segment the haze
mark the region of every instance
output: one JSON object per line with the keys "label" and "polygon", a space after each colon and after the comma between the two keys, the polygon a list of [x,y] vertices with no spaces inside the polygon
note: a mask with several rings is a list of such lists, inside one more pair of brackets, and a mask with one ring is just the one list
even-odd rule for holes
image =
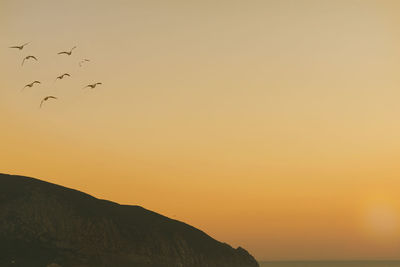
{"label": "haze", "polygon": [[[400,259],[400,201],[398,197],[400,145],[400,3],[396,1],[311,1],[176,1],[108,1],[0,0],[0,146],[0,172],[31,176],[87,192],[95,196],[126,204],[136,204],[198,227],[219,240],[244,247],[259,260],[324,259]],[[38,110],[41,98],[50,93],[60,99]],[[20,66],[22,58],[29,54],[38,55],[39,62]],[[42,79],[44,85],[20,91],[23,86],[35,79]],[[83,86],[101,79],[104,85],[94,90],[82,90]],[[53,82],[56,76],[69,71],[74,79]],[[56,52],[65,51],[77,45],[71,57],[57,57]],[[32,42],[22,52],[7,47]],[[84,57],[92,61],[80,68],[77,63]]]}

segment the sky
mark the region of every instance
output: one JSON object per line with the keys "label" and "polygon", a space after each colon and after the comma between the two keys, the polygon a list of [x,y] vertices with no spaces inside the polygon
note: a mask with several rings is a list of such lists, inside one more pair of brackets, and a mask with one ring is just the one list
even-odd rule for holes
{"label": "sky", "polygon": [[[138,205],[200,228],[218,240],[245,248],[259,260],[400,259],[400,170],[398,162],[400,153],[400,2],[387,0],[346,0],[259,1],[105,0],[0,0],[0,172],[34,177],[83,191],[98,197],[124,204]],[[28,55],[38,56],[38,62],[28,61],[21,67],[21,60]],[[21,91],[22,86],[38,79],[43,83]],[[39,107],[40,101],[47,95],[59,97]],[[104,83],[94,89],[82,87],[95,81]],[[22,51],[7,47],[30,42]],[[56,54],[77,46],[71,56]],[[56,76],[69,72],[71,77],[55,81]],[[79,68],[78,63],[83,57],[92,60]]]}

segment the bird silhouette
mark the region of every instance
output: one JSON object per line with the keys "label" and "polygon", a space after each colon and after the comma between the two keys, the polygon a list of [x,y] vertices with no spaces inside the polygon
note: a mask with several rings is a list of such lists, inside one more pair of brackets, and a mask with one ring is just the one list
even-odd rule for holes
{"label": "bird silhouette", "polygon": [[79,65],[80,68],[85,62],[90,62],[90,60],[88,59],[84,59],[82,60],[78,63]]}
{"label": "bird silhouette", "polygon": [[48,101],[50,99],[59,99],[57,97],[53,96],[47,96],[43,98],[40,104],[39,108],[41,108],[44,102]]}
{"label": "bird silhouette", "polygon": [[59,78],[61,80],[62,79],[66,76],[71,77],[71,75],[67,73],[65,73],[61,75],[56,78],[55,80],[56,82]]}
{"label": "bird silhouette", "polygon": [[12,46],[8,48],[15,48],[21,50],[27,45],[31,42],[29,42],[22,45],[18,46]]}
{"label": "bird silhouette", "polygon": [[25,61],[25,60],[34,59],[37,61],[39,60],[34,56],[28,55],[30,56],[26,56],[23,60],[21,66],[23,66]]}
{"label": "bird silhouette", "polygon": [[24,86],[21,90],[22,91],[27,87],[31,88],[32,87],[37,83],[37,84],[41,84],[41,82],[36,80]]}
{"label": "bird silhouette", "polygon": [[69,51],[67,51],[59,52],[58,55],[65,54],[69,56],[73,53],[71,52],[77,47],[75,46]]}
{"label": "bird silhouette", "polygon": [[83,88],[83,89],[89,87],[92,89],[93,89],[98,85],[102,85],[102,83],[100,82],[96,82],[98,83],[90,84],[88,85]]}

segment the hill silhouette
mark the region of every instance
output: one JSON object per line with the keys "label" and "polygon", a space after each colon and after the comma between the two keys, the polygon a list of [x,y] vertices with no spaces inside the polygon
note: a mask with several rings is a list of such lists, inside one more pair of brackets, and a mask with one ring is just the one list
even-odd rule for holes
{"label": "hill silhouette", "polygon": [[203,232],[186,224],[166,217],[138,206],[120,205],[110,201],[98,199],[82,192],[28,177],[0,174],[0,266],[63,266],[105,266],[172,267],[257,267],[258,263],[247,251],[240,247],[235,249],[228,245],[215,240]]}

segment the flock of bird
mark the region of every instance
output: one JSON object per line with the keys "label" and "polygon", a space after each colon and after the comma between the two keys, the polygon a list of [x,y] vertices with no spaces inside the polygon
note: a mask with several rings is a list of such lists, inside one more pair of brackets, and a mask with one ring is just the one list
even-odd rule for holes
{"label": "flock of bird", "polygon": [[[42,99],[40,103],[39,108],[41,108],[43,104],[47,101],[52,99],[56,100],[58,99],[57,97],[52,95],[48,95]],[[29,56],[24,57],[22,61],[21,66],[24,66],[24,63],[30,60],[33,60],[38,61],[38,58],[32,55],[27,55]],[[76,45],[68,51],[63,51],[56,54],[60,55],[64,55],[71,56],[74,49],[76,49]],[[31,43],[30,42],[20,45],[12,46],[8,47],[14,49],[22,50],[28,45]],[[26,87],[30,88],[34,86],[36,85],[34,84],[41,84],[41,82],[37,80],[25,85],[21,90],[22,92]],[[66,77],[71,77],[70,73],[65,73],[55,78],[54,82],[61,80]],[[83,89],[85,88],[89,88],[93,89],[97,86],[103,84],[100,82],[94,82],[96,83],[86,85]],[[82,67],[84,63],[90,62],[90,60],[85,58],[78,62],[79,67]]]}

